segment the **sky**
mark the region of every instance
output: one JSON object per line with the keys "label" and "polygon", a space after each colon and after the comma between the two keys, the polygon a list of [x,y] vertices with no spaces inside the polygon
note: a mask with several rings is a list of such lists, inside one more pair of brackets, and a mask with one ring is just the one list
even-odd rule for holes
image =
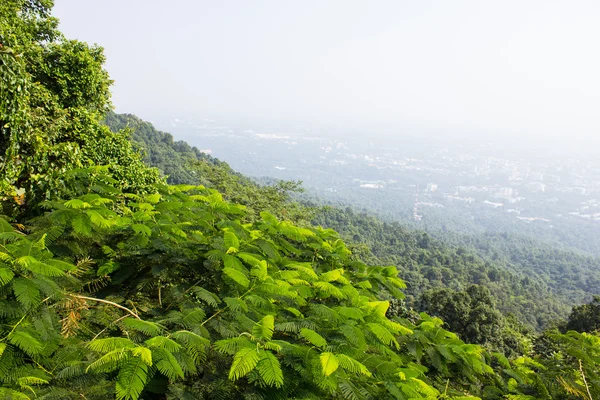
{"label": "sky", "polygon": [[219,120],[236,119],[286,121],[292,124],[329,124],[375,134],[399,135],[406,134],[488,138],[500,138],[507,141],[551,142],[560,145],[600,146],[600,2],[572,0],[437,1],[269,0],[240,1],[126,0],[55,0],[54,15],[61,20],[61,29],[67,37],[103,45],[107,59],[106,67],[114,81],[113,101],[117,111],[134,113],[145,119],[191,116],[216,116]]}

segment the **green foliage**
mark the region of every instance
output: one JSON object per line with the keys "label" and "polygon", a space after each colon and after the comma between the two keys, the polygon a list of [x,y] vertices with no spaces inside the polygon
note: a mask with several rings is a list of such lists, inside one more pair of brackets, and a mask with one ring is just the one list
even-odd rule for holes
{"label": "green foliage", "polygon": [[[102,69],[102,49],[63,39],[48,14],[52,2],[9,0],[0,4],[0,72],[7,88],[0,95],[2,197],[11,218],[0,218],[0,395],[6,398],[117,399],[163,398],[216,399],[361,399],[592,398],[600,396],[599,358],[600,338],[592,333],[547,331],[527,354],[510,358],[466,342],[445,328],[442,319],[396,310],[405,288],[396,266],[369,265],[361,261],[361,247],[354,254],[334,230],[308,225],[306,209],[288,201],[288,193],[297,189],[295,181],[261,188],[209,158],[193,155],[198,182],[169,186],[158,180],[158,172],[145,166],[124,134],[112,132],[98,122],[108,105],[109,78]],[[470,323],[460,335],[480,341],[496,333],[496,321],[483,318],[494,311],[490,294],[476,285],[465,292],[431,292],[429,306],[436,311]],[[434,254],[428,236],[418,239],[417,261],[444,260],[445,254]],[[446,262],[469,260],[469,256],[457,250]],[[164,149],[182,147],[169,142]]]}
{"label": "green foliage", "polygon": [[56,30],[57,20],[49,16],[51,1],[6,0],[2,4],[0,24],[0,74],[3,84],[0,96],[0,203],[7,213],[16,214],[30,212],[41,200],[52,199],[73,192],[66,172],[72,169],[103,165],[115,184],[127,191],[147,191],[159,180],[157,171],[144,165],[138,153],[134,150],[123,132],[113,133],[98,121],[110,107],[110,80],[103,66],[105,59],[101,48],[76,41],[67,40]]}
{"label": "green foliage", "polygon": [[335,229],[347,240],[354,254],[366,262],[374,265],[389,264],[397,266],[403,279],[407,282],[406,295],[406,307],[422,311],[422,294],[445,288],[455,292],[464,292],[472,285],[481,285],[489,290],[491,298],[500,312],[506,316],[512,315],[530,330],[540,331],[552,325],[553,321],[566,318],[571,305],[583,303],[600,290],[600,264],[598,259],[552,247],[537,241],[516,236],[487,234],[474,237],[461,236],[448,230],[438,239],[428,234],[408,228],[397,223],[388,223],[374,217],[346,208],[325,207],[318,212],[314,222]]}

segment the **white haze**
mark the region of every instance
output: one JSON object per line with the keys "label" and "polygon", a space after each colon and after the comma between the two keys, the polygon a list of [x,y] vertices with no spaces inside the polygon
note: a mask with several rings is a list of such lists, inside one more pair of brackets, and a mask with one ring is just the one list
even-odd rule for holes
{"label": "white haze", "polygon": [[186,115],[215,115],[225,119],[256,118],[306,124],[330,124],[371,134],[454,135],[462,137],[501,138],[514,144],[548,142],[565,147],[579,146],[594,150],[600,143],[600,53],[597,48],[600,35],[600,2],[596,1],[323,1],[244,1],[56,0],[55,14],[61,21],[61,28],[67,36],[102,45],[108,58],[107,68],[115,81],[113,99],[118,112],[133,112],[146,119]]}

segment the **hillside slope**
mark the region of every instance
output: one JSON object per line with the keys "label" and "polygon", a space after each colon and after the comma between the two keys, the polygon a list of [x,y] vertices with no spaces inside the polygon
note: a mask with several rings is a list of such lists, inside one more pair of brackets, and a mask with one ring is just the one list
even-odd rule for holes
{"label": "hillside slope", "polygon": [[[389,264],[397,266],[407,284],[407,305],[422,311],[421,296],[427,291],[440,288],[447,288],[460,292],[466,290],[470,284],[483,285],[489,289],[497,307],[506,315],[511,314],[524,324],[536,330],[540,330],[557,320],[566,318],[572,306],[590,300],[594,294],[600,293],[600,260],[565,250],[553,248],[535,240],[506,235],[468,236],[447,232],[446,240],[442,241],[420,231],[405,227],[398,223],[387,223],[374,216],[355,212],[351,208],[325,207],[309,210],[289,201],[283,186],[279,191],[270,190],[271,194],[278,193],[277,197],[267,195],[268,187],[260,186],[230,169],[226,163],[202,153],[182,141],[174,141],[172,135],[156,130],[151,124],[131,115],[110,114],[105,121],[114,130],[129,127],[132,131],[131,139],[145,151],[147,162],[167,174],[170,183],[201,183],[219,190],[231,200],[245,204],[259,212],[265,209],[295,209],[283,214],[287,217],[294,216],[296,220],[302,220],[302,213],[311,214],[314,222],[337,230],[365,260],[374,264]],[[267,197],[266,201],[260,202],[255,199]],[[298,189],[295,185],[286,189]]]}

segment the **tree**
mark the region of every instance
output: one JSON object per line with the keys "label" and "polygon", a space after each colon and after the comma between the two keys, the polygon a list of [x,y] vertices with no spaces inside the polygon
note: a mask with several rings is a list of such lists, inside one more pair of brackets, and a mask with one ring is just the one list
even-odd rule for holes
{"label": "tree", "polygon": [[84,43],[65,39],[57,29],[57,20],[50,16],[51,0],[5,0],[1,4],[0,37],[0,75],[4,86],[0,94],[0,194],[5,212],[13,213],[38,203],[42,200],[56,198],[69,192],[66,172],[74,169],[104,165],[112,177],[125,191],[148,191],[158,180],[158,171],[144,165],[140,156],[129,144],[124,133],[113,133],[99,121],[110,106],[110,80],[103,66],[105,60],[102,48]]}
{"label": "tree", "polygon": [[571,314],[569,316],[566,327],[567,330],[573,330],[579,332],[593,332],[600,329],[600,296],[594,296],[593,300],[589,303],[573,307]]}

